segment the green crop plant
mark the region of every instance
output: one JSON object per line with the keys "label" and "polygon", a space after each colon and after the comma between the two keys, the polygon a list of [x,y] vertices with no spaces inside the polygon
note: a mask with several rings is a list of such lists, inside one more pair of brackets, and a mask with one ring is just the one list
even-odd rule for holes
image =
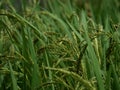
{"label": "green crop plant", "polygon": [[120,90],[120,43],[120,1],[118,0],[17,0],[1,0],[0,3],[0,90]]}

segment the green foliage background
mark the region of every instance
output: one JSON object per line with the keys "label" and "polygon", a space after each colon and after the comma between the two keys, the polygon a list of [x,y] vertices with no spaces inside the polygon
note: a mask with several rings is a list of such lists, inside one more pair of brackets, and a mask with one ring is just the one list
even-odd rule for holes
{"label": "green foliage background", "polygon": [[1,0],[0,3],[0,90],[120,90],[120,28],[120,0]]}

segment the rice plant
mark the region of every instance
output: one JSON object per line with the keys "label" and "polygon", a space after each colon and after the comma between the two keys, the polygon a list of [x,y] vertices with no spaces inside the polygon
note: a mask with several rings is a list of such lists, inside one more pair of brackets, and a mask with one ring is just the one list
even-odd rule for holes
{"label": "rice plant", "polygon": [[1,0],[0,3],[0,90],[120,90],[120,60],[119,62],[120,56],[120,1],[118,0],[17,0]]}

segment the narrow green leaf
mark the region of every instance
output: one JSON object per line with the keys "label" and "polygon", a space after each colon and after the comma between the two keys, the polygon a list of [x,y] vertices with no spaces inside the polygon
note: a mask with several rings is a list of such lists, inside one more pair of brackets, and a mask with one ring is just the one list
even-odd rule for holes
{"label": "narrow green leaf", "polygon": [[100,69],[100,65],[98,61],[97,56],[96,57],[95,52],[91,43],[91,41],[88,35],[88,28],[87,23],[85,15],[86,17],[86,15],[84,11],[82,11],[82,21],[83,27],[85,31],[85,36],[87,37],[85,37],[88,44],[88,48],[87,48],[89,56],[90,56],[91,60],[93,66],[94,72],[96,76],[99,89],[100,90],[105,90],[104,85],[102,78],[101,70]]}
{"label": "narrow green leaf", "polygon": [[11,63],[9,61],[9,64],[11,76],[13,86],[13,90],[18,90],[17,85],[17,81],[14,75],[14,74]]}

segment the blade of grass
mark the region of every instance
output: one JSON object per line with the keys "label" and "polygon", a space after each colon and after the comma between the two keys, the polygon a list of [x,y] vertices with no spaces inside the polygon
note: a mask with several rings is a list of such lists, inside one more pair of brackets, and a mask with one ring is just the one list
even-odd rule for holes
{"label": "blade of grass", "polygon": [[86,16],[85,18],[86,15],[84,11],[82,11],[82,17],[81,15],[82,19],[83,28],[85,31],[85,36],[87,37],[85,37],[88,44],[88,49],[87,47],[88,51],[88,55],[89,54],[92,61],[93,66],[94,68],[93,67],[94,71],[94,72],[96,76],[98,84],[99,90],[105,90],[102,78],[100,67],[100,65],[98,61],[97,56],[96,56],[93,48],[89,37],[88,34],[88,30],[87,25]]}
{"label": "blade of grass", "polygon": [[120,90],[120,86],[119,77],[116,72],[115,67],[112,60],[111,61],[111,65],[113,77],[113,86],[112,86],[114,90]]}
{"label": "blade of grass", "polygon": [[25,23],[31,27],[31,29],[32,27],[34,31],[35,29],[35,32],[39,34],[39,35],[44,37],[45,38],[42,32],[39,32],[41,31],[32,24],[24,18],[18,14],[16,13],[10,13],[6,11],[2,10],[0,12],[0,15],[5,16],[11,17],[16,19],[24,25],[25,25]]}
{"label": "blade of grass", "polygon": [[9,63],[10,70],[12,82],[13,86],[13,90],[18,90],[17,85],[17,81],[14,75],[14,74],[11,63],[10,64],[10,60],[8,63]]}
{"label": "blade of grass", "polygon": [[83,41],[84,40],[81,35],[74,27],[75,26],[73,26],[67,21],[66,21],[69,26],[73,31],[80,40]]}
{"label": "blade of grass", "polygon": [[41,12],[41,14],[48,15],[49,16],[58,22],[61,26],[64,31],[62,32],[65,32],[68,36],[69,38],[73,40],[73,38],[70,32],[71,32],[68,28],[65,22],[60,18],[53,14],[46,11],[42,11],[44,12]]}
{"label": "blade of grass", "polygon": [[39,73],[40,75],[39,68],[37,63],[37,59],[34,47],[32,40],[31,34],[29,29],[28,31],[28,38],[30,39],[28,39],[30,51],[31,58],[33,62],[33,66],[32,75],[32,79],[31,83],[32,81],[31,85],[32,83],[31,88],[33,90],[37,90],[35,89],[39,86],[40,82],[40,78]]}
{"label": "blade of grass", "polygon": [[[47,66],[50,67],[50,64],[48,58],[47,51],[45,51],[45,55]],[[52,74],[51,70],[47,71],[49,72],[49,79],[51,83],[53,80],[52,81],[53,77],[52,79]],[[52,84],[52,90],[55,90],[54,84]]]}

